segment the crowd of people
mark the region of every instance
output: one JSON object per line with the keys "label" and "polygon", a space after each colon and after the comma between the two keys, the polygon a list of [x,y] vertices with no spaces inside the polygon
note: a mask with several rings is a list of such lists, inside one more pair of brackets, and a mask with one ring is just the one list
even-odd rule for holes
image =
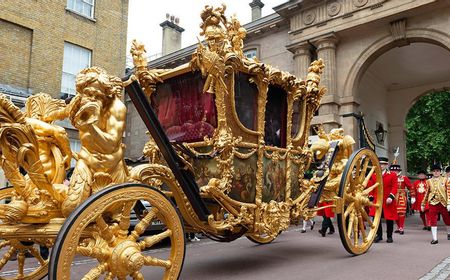
{"label": "crowd of people", "polygon": [[[425,169],[417,172],[418,179],[412,183],[408,177],[401,174],[401,166],[397,164],[393,164],[389,165],[388,159],[384,157],[378,157],[382,171],[383,189],[382,212],[382,217],[385,221],[386,229],[386,243],[393,243],[393,232],[397,233],[401,235],[405,233],[404,225],[408,207],[411,212],[417,211],[420,215],[423,225],[423,230],[431,231],[432,238],[431,244],[438,244],[437,231],[437,223],[440,217],[446,226],[447,232],[447,239],[450,240],[450,165],[445,170],[444,174],[440,165],[432,165],[431,170],[432,174],[429,178]],[[318,232],[324,237],[335,232],[332,220],[334,214],[331,208],[327,208],[328,211],[322,211],[317,215],[323,217],[322,227]],[[377,243],[383,240],[383,226],[381,221],[374,242]],[[374,190],[369,196],[370,201],[377,201],[376,192]],[[370,209],[369,217],[375,215],[375,206]],[[306,232],[306,222],[304,221],[301,232]],[[370,180],[368,186],[372,185],[375,181],[375,175],[371,183]],[[394,232],[394,223],[397,226]],[[312,231],[314,224],[311,224]]]}

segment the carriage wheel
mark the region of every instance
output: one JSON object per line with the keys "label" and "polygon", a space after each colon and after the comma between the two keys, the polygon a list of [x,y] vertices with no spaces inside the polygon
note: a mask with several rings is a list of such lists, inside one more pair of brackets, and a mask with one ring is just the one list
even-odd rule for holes
{"label": "carriage wheel", "polygon": [[263,235],[257,234],[247,234],[246,237],[251,241],[257,244],[261,244],[261,245],[270,243],[274,240],[275,240],[277,236],[273,237],[267,234],[261,234]]}
{"label": "carriage wheel", "polygon": [[[66,220],[57,237],[50,261],[49,279],[129,279],[144,279],[144,273],[146,278],[177,279],[183,266],[185,250],[185,241],[183,225],[178,212],[174,205],[159,190],[140,184],[123,184],[107,188],[93,195],[72,212]],[[134,228],[130,228],[132,212],[138,200],[147,208]],[[143,236],[155,220],[165,225],[162,231],[156,234]],[[169,241],[170,248],[160,247],[164,244],[163,240]],[[80,276],[80,270],[85,271]]]}
{"label": "carriage wheel", "polygon": [[[8,280],[17,279],[30,280],[41,279],[47,275],[48,271],[48,260],[41,256],[39,245],[32,242],[27,242],[16,239],[2,239],[0,242],[0,279]],[[13,188],[5,188],[0,190],[0,201],[12,198],[13,194],[12,195]]]}
{"label": "carriage wheel", "polygon": [[[356,255],[365,253],[371,246],[375,237],[380,222],[382,209],[381,204],[382,199],[372,202],[369,198],[370,192],[375,192],[378,198],[383,198],[383,192],[381,169],[377,157],[373,151],[369,149],[364,148],[355,152],[350,156],[342,176],[340,184],[339,195],[342,199],[342,209],[337,209],[339,214],[337,215],[340,238],[346,250],[350,253]],[[369,207],[375,207],[375,214],[373,218],[369,217]],[[373,181],[369,187],[369,180]]]}

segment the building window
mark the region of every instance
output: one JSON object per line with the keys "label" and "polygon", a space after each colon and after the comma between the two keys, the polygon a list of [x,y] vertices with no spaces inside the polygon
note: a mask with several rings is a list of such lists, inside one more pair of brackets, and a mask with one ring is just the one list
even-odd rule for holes
{"label": "building window", "polygon": [[71,10],[79,14],[89,18],[93,18],[94,16],[94,0],[68,0],[67,3],[67,9]]}
{"label": "building window", "polygon": [[244,52],[244,56],[247,58],[251,59],[258,56],[257,54],[257,50],[256,48],[252,48],[252,49],[245,50]]}
{"label": "building window", "polygon": [[76,94],[75,85],[75,78],[79,71],[83,69],[91,66],[91,60],[92,52],[89,50],[73,44],[65,42],[64,45],[64,49],[63,68],[61,88],[62,97],[65,98]]}

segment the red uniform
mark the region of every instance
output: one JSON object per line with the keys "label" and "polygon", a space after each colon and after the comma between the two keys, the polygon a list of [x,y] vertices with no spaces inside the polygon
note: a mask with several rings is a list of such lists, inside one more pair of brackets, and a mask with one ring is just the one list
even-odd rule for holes
{"label": "red uniform", "polygon": [[450,215],[446,208],[447,205],[450,205],[450,184],[445,177],[438,177],[436,178],[432,178],[427,181],[428,188],[426,193],[425,198],[421,205],[423,205],[428,201],[430,214],[429,213],[430,223],[431,227],[437,227],[437,218],[439,214],[441,214],[445,224],[450,227]]}
{"label": "red uniform", "polygon": [[[398,184],[398,180],[397,176],[395,172],[388,171],[384,170],[382,175],[383,181],[383,200],[382,205],[384,218],[387,220],[396,220],[398,219],[396,202],[395,198],[395,194],[397,194]],[[369,187],[375,183],[376,177],[374,173],[368,185]],[[374,199],[374,203],[376,203],[378,198],[377,197],[376,188],[371,194]],[[376,211],[376,207],[371,207],[369,215],[374,216]],[[392,203],[388,204],[387,205],[386,201],[388,197],[393,199]]]}
{"label": "red uniform", "polygon": [[[426,193],[427,187],[426,179],[422,179],[424,180],[416,180],[413,185],[413,188],[415,192],[416,196],[416,200],[414,204],[412,205],[412,209],[417,211],[421,211],[421,205]],[[427,204],[427,206],[426,209],[428,206]]]}
{"label": "red uniform", "polygon": [[424,212],[422,212],[421,207],[422,201],[424,200],[425,194],[428,188],[426,181],[426,179],[422,179],[424,180],[416,180],[413,185],[413,187],[415,191],[416,196],[416,200],[414,204],[412,205],[412,209],[420,212],[420,216],[422,220],[424,228],[430,226],[428,214],[429,214],[429,206],[426,202]]}
{"label": "red uniform", "polygon": [[405,216],[407,207],[407,196],[406,189],[410,190],[411,197],[415,197],[415,192],[413,187],[408,177],[403,175],[399,176],[398,177],[398,188],[396,197],[397,205],[397,215],[398,213],[397,225],[400,232],[404,231],[403,230],[405,220]]}
{"label": "red uniform", "polygon": [[[322,209],[318,211],[317,212],[317,216],[324,216],[328,218],[334,218],[334,211],[332,207],[328,208]],[[331,202],[320,202],[318,206],[319,207],[328,206],[334,204]]]}

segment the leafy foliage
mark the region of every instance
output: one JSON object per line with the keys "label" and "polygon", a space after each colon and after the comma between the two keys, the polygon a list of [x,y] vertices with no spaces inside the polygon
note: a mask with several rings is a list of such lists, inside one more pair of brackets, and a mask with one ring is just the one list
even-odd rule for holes
{"label": "leafy foliage", "polygon": [[407,137],[407,155],[408,169],[414,173],[422,169],[427,170],[427,168],[436,163],[440,164],[444,167],[449,165],[450,153],[450,91],[443,92],[436,92],[428,94],[420,98],[413,106],[408,113],[406,120],[406,127],[408,132]]}

